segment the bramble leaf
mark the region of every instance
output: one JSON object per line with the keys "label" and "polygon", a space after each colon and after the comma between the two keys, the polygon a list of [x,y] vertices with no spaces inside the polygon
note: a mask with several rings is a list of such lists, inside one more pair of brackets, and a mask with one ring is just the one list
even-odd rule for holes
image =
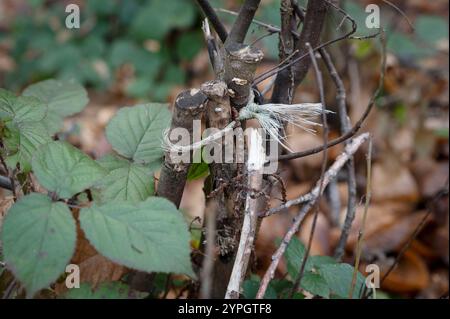
{"label": "bramble leaf", "polygon": [[115,262],[131,268],[149,272],[183,273],[195,278],[191,265],[189,242],[190,238],[187,226],[182,215],[171,202],[163,198],[151,197],[146,200],[135,204],[127,202],[111,202],[104,205],[95,204],[88,208],[83,208],[80,213],[80,225],[89,241],[101,254]]}
{"label": "bramble leaf", "polygon": [[8,123],[6,126],[7,132],[3,138],[4,148],[3,152],[6,157],[6,162],[9,167],[15,168],[18,163],[22,171],[27,172],[31,170],[31,161],[33,155],[39,147],[51,141],[51,139],[46,129],[42,123],[38,122],[26,122],[22,123]]}
{"label": "bramble leaf", "polygon": [[49,113],[55,113],[63,117],[69,116],[82,111],[89,101],[86,90],[81,85],[74,81],[66,80],[61,80],[49,79],[28,86],[23,92],[23,96],[29,96],[37,98],[47,104]]}
{"label": "bramble leaf", "polygon": [[98,180],[104,176],[106,172],[99,164],[76,148],[67,142],[51,142],[39,148],[33,157],[32,164],[33,170],[39,182],[48,190],[56,193],[61,198],[69,198],[78,193],[92,186]]}
{"label": "bramble leaf", "polygon": [[152,103],[148,104],[143,104],[132,107],[126,107],[119,110],[117,114],[109,123],[106,128],[106,137],[113,147],[119,154],[140,164],[148,164],[157,160],[163,156],[163,151],[161,146],[163,131],[169,126],[170,120],[170,113],[165,104]]}
{"label": "bramble leaf", "polygon": [[[319,270],[319,274],[323,277],[327,284],[331,292],[341,298],[348,298],[350,291],[354,269],[351,265],[343,263],[337,264],[327,264],[320,266]],[[365,278],[358,270],[357,274],[357,278],[355,286],[353,293],[353,298],[360,298],[365,284]]]}
{"label": "bramble leaf", "polygon": [[96,187],[99,191],[99,202],[118,201],[127,201],[136,202],[144,200],[154,194],[154,179],[152,171],[148,167],[133,163],[125,159],[122,159],[112,155],[108,155],[97,161],[104,169],[108,171],[107,175],[96,183]]}
{"label": "bramble leaf", "polygon": [[34,193],[24,197],[12,206],[4,220],[1,236],[4,256],[7,266],[24,285],[27,291],[27,295],[31,297],[39,290],[46,287],[58,278],[64,270],[74,251],[76,239],[76,229],[75,222],[70,211],[66,205],[60,202],[53,202],[43,194]]}
{"label": "bramble leaf", "polygon": [[15,123],[34,122],[42,120],[45,116],[47,112],[47,107],[45,103],[33,97],[16,96],[11,92],[7,91],[3,89],[0,89],[0,119],[4,121],[12,120]]}

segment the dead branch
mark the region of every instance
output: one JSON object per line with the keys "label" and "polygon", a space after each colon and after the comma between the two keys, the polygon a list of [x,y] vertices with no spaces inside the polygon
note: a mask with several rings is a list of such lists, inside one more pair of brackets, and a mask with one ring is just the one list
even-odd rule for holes
{"label": "dead branch", "polygon": [[[277,75],[271,99],[272,103],[279,103],[288,104],[294,97],[296,87],[300,84],[306,75],[312,62],[308,59],[299,64],[298,57],[305,55],[305,58],[308,54],[308,50],[305,43],[309,43],[314,47],[318,46],[320,39],[320,35],[323,27],[328,6],[326,1],[315,1],[308,1],[307,10],[303,24],[303,28],[300,34],[298,41],[295,41],[295,49],[299,51],[294,58],[289,62],[287,67],[277,70]],[[285,41],[288,36],[290,37],[290,30],[292,27],[292,22],[291,17],[287,22],[288,17],[282,18],[282,29],[280,41]],[[290,10],[292,16],[292,12],[291,2],[285,4]],[[291,65],[293,74],[290,71]]]}
{"label": "dead branch", "polygon": [[350,158],[369,137],[369,133],[364,133],[354,138],[353,142],[345,147],[345,151],[339,155],[333,164],[328,169],[324,175],[323,180],[318,182],[311,192],[312,196],[312,199],[305,203],[295,218],[293,223],[286,234],[277,250],[272,257],[272,261],[270,265],[262,279],[256,298],[259,299],[263,298],[267,289],[269,283],[273,278],[277,267],[291,239],[298,230],[300,225],[304,219],[306,215],[314,205],[319,196],[319,191],[322,184],[325,188],[330,181],[336,178],[337,174],[347,162]]}
{"label": "dead branch", "polygon": [[[386,52],[385,43],[384,32],[381,32],[382,51],[381,54],[381,72],[378,85],[374,93],[371,97],[365,110],[360,118],[351,129],[351,130],[337,138],[327,143],[326,148],[330,148],[343,142],[354,136],[361,128],[373,107],[383,88],[384,84],[384,80],[386,65]],[[281,160],[290,160],[307,156],[318,153],[323,151],[323,146],[318,146],[304,151],[286,154],[286,155],[277,156],[273,158],[269,158],[268,161]]]}
{"label": "dead branch", "polygon": [[251,191],[247,192],[244,215],[244,220],[242,226],[241,235],[238,248],[236,255],[235,260],[225,296],[226,299],[239,299],[241,286],[246,274],[249,262],[254,246],[254,240],[256,235],[257,221],[257,212],[259,205],[259,199],[255,195],[260,192],[262,185],[263,167],[265,160],[265,151],[263,145],[263,138],[260,134],[257,129],[251,129],[248,141],[248,158],[247,162],[248,182],[248,186]]}
{"label": "dead branch", "polygon": [[200,6],[203,12],[213,26],[214,29],[222,42],[223,43],[225,42],[227,37],[228,37],[228,33],[214,10],[210,5],[208,0],[197,0],[198,5]]}
{"label": "dead branch", "polygon": [[242,5],[238,15],[232,27],[228,37],[227,36],[226,45],[233,43],[243,43],[247,34],[249,28],[251,24],[257,9],[258,9],[261,0],[245,0],[244,4]]}
{"label": "dead branch", "polygon": [[314,213],[312,225],[308,242],[307,246],[300,268],[297,278],[295,280],[291,293],[291,298],[300,286],[306,264],[309,256],[316,226],[319,212],[318,207],[318,200],[322,193],[324,189],[323,180],[327,164],[327,151],[326,146],[328,139],[328,135],[329,131],[326,116],[326,106],[324,88],[322,75],[320,70],[313,50],[310,44],[306,43],[310,56],[310,58],[316,78],[317,85],[319,89],[319,93],[323,111],[322,115],[323,137],[323,143],[324,147],[322,159],[321,171],[321,175],[319,181],[319,188],[318,197],[314,201],[313,209]]}
{"label": "dead branch", "polygon": [[[345,243],[346,244],[350,230],[352,224],[355,216],[356,206],[356,179],[354,161],[352,157],[346,165],[347,177],[347,185],[348,195],[347,212],[341,234],[334,256],[339,262],[344,254]],[[341,133],[344,134],[351,130],[351,123],[347,113],[346,97],[346,93],[344,85],[332,61],[330,56],[326,50],[322,47],[319,51],[332,80],[336,87],[336,98],[341,129]],[[351,143],[351,139],[345,141],[346,144]]]}
{"label": "dead branch", "polygon": [[[207,98],[199,89],[192,89],[181,92],[176,98],[172,118],[172,122],[170,131],[177,128],[182,128],[187,129],[191,134],[193,130],[193,122],[200,119],[204,111]],[[168,199],[178,207],[181,201],[190,163],[173,163],[170,150],[165,155],[165,160],[161,170],[157,191],[157,195]]]}

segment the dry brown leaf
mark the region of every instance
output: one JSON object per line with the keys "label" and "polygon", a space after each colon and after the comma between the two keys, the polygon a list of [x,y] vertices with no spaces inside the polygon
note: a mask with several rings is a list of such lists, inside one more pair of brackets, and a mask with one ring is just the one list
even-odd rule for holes
{"label": "dry brown leaf", "polygon": [[80,271],[80,282],[86,282],[91,283],[93,287],[97,287],[100,283],[119,280],[128,270],[123,266],[116,264],[99,254],[97,254],[87,259],[80,264],[79,263]]}
{"label": "dry brown leaf", "polygon": [[[413,208],[407,204],[394,202],[388,203],[370,205],[367,215],[367,218],[365,228],[365,238],[370,238],[371,236],[375,236],[384,229],[395,223],[404,216],[411,212]],[[359,206],[356,209],[355,219],[352,225],[347,245],[347,250],[352,251],[355,249],[359,231],[361,229],[361,225],[364,208],[365,207]],[[341,224],[343,223],[346,212],[346,208],[343,208],[341,215]]]}
{"label": "dry brown leaf", "polygon": [[432,159],[422,160],[417,160],[413,163],[412,167],[412,171],[414,175],[418,181],[419,188],[422,196],[426,198],[430,198],[434,196],[438,191],[440,191],[445,184],[447,180],[449,175],[449,171],[448,162],[439,163],[432,160]]}
{"label": "dry brown leaf", "polygon": [[[430,277],[428,269],[423,259],[413,251],[408,250],[395,268],[388,276],[383,283],[381,288],[385,290],[397,293],[414,293],[427,287],[430,282]],[[388,267],[382,270],[381,274],[383,277],[383,271],[387,271]]]}
{"label": "dry brown leaf", "polygon": [[409,202],[416,203],[419,199],[419,192],[417,184],[409,169],[401,165],[390,162],[381,164],[379,163],[373,165],[372,178],[372,200],[375,202],[387,201],[388,200]]}
{"label": "dry brown leaf", "polygon": [[407,242],[411,237],[427,213],[425,211],[421,211],[395,219],[389,224],[376,230],[365,238],[364,245],[364,249],[367,251],[382,251],[386,252],[395,251],[399,251]]}

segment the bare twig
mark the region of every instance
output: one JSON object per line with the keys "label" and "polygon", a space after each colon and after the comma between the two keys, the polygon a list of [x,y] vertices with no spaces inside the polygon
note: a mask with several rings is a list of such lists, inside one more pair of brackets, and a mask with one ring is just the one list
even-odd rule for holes
{"label": "bare twig", "polygon": [[262,279],[256,298],[260,299],[264,297],[266,291],[269,283],[274,276],[277,267],[292,237],[297,231],[305,216],[313,206],[318,197],[321,186],[326,187],[330,181],[334,179],[338,173],[349,159],[369,137],[369,133],[364,133],[354,138],[352,143],[346,146],[344,152],[338,156],[334,163],[330,166],[324,176],[323,180],[318,182],[311,192],[313,198],[303,206],[295,218],[293,223],[286,234],[277,250],[272,257],[272,261],[270,265]]}
{"label": "bare twig", "polygon": [[200,6],[203,11],[205,15],[209,20],[213,26],[221,41],[224,43],[228,35],[227,31],[214,10],[210,5],[208,0],[197,0],[198,5]]}
{"label": "bare twig", "polygon": [[[359,131],[374,105],[376,100],[382,91],[384,83],[384,78],[386,66],[386,54],[384,32],[380,32],[382,43],[383,43],[382,48],[381,74],[379,81],[378,86],[368,103],[366,109],[359,120],[355,124],[350,131],[343,135],[327,143],[327,148],[334,146],[343,142],[355,135]],[[267,161],[290,160],[307,156],[318,153],[323,151],[323,146],[319,146],[307,150],[274,157],[275,158],[269,158]]]}
{"label": "bare twig", "polygon": [[[278,27],[274,25],[266,23],[262,21],[253,18],[252,23],[253,23],[263,28],[265,28],[267,32],[271,34],[276,33],[280,33],[281,29]],[[225,13],[238,16],[238,13],[234,11],[222,8],[215,8],[216,11]],[[299,33],[294,30],[291,31],[294,36],[299,37]]]}
{"label": "bare twig", "polygon": [[243,4],[235,21],[227,38],[226,43],[243,43],[245,39],[246,35],[251,24],[257,9],[261,1],[262,0],[245,0],[244,4]]}
{"label": "bare twig", "polygon": [[[346,168],[347,174],[348,195],[347,212],[339,241],[334,255],[336,260],[341,260],[351,227],[355,216],[356,206],[356,180],[354,162],[353,158],[349,160]],[[323,48],[319,50],[326,67],[336,87],[336,97],[341,129],[341,133],[344,134],[351,130],[351,123],[347,114],[346,93],[344,85],[332,61],[330,56],[326,50]],[[351,138],[345,142],[347,143],[351,142]]]}
{"label": "bare twig", "polygon": [[[308,6],[311,4],[311,8],[307,7],[307,12],[304,18],[304,25],[310,25],[310,29],[315,31],[310,31],[308,32],[314,33],[315,41],[306,41],[311,43],[315,51],[332,44],[348,38],[357,31],[357,24],[344,10],[327,0],[320,1],[309,1]],[[326,4],[330,5],[340,12],[345,15],[352,25],[351,30],[338,38],[332,39],[319,45],[318,42],[320,33],[318,36],[317,34],[318,30],[318,26],[315,21],[320,17],[318,13],[323,11],[323,7],[316,8],[320,3],[322,7]],[[285,65],[278,67],[278,66],[263,73],[256,77],[253,84],[255,85],[276,74],[286,69],[295,64],[298,65],[298,62],[305,58],[309,55],[305,48],[299,52],[298,56],[291,60]],[[299,74],[301,75],[309,69],[309,63],[307,70],[305,65],[301,67],[302,72]],[[302,77],[298,77],[295,81],[302,81]],[[312,37],[313,34],[309,35],[306,33],[304,37]],[[304,27],[301,35],[307,31]],[[310,11],[310,18],[308,18],[308,11]],[[298,47],[300,44],[295,47],[300,50],[302,49]],[[300,43],[302,38],[301,36],[299,41]],[[303,78],[306,74],[306,72],[303,76]]]}
{"label": "bare twig", "polygon": [[[279,103],[288,104],[293,99],[296,87],[300,84],[308,72],[311,63],[312,62],[308,59],[299,64],[300,59],[297,57],[308,57],[308,50],[305,43],[310,43],[311,47],[316,47],[319,43],[320,39],[320,35],[323,27],[328,6],[326,2],[322,0],[308,1],[307,9],[299,39],[295,42],[294,49],[299,51],[294,58],[283,66],[274,68],[272,75],[277,74],[277,76],[271,98],[271,103]],[[287,27],[291,28],[290,24],[282,19],[282,27],[283,31],[280,36],[280,41],[286,40],[289,35]],[[264,76],[264,74],[255,78],[254,85],[260,82]],[[289,9],[292,10],[292,3],[289,1]]]}
{"label": "bare twig", "polygon": [[409,18],[403,10],[402,10],[397,6],[390,1],[386,0],[381,0],[385,3],[392,7],[404,17],[412,31],[416,30],[415,29],[413,24]]}
{"label": "bare twig", "polygon": [[361,227],[358,236],[358,240],[356,249],[356,253],[354,269],[351,286],[349,293],[349,299],[353,299],[353,293],[356,285],[357,275],[359,271],[359,267],[362,250],[362,246],[364,239],[364,235],[367,217],[370,202],[371,198],[372,162],[372,139],[369,139],[369,145],[366,157],[367,159],[367,175],[366,186],[365,203]]}
{"label": "bare twig", "polygon": [[308,42],[306,46],[308,49],[312,63],[313,69],[315,74],[321,102],[323,111],[322,114],[323,138],[323,147],[324,147],[322,159],[321,174],[319,181],[319,191],[313,207],[314,213],[311,229],[307,246],[300,268],[298,275],[294,283],[293,287],[291,291],[291,298],[298,289],[301,283],[307,260],[309,256],[313,239],[318,217],[319,213],[318,206],[318,200],[322,193],[324,188],[323,181],[326,168],[327,164],[327,155],[328,155],[326,147],[328,139],[328,126],[326,116],[325,96],[322,75],[320,70],[313,50],[311,46]]}
{"label": "bare twig", "polygon": [[220,71],[219,70],[223,68],[223,62],[220,55],[220,50],[217,43],[215,38],[211,33],[209,26],[208,20],[209,19],[205,18],[202,24],[202,29],[205,39],[211,64],[213,69],[216,74]]}
{"label": "bare twig", "polygon": [[258,199],[255,194],[261,190],[262,184],[262,173],[265,160],[265,151],[263,145],[263,139],[257,129],[251,129],[248,142],[248,159],[247,163],[248,179],[248,187],[252,190],[247,193],[245,208],[244,217],[239,244],[225,297],[227,299],[235,299],[239,298],[240,289],[245,276],[253,248],[257,224],[257,210],[259,206]]}

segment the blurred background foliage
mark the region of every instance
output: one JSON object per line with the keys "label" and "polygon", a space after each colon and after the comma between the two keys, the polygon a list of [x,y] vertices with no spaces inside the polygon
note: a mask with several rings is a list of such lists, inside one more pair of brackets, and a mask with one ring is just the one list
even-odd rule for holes
{"label": "blurred background foliage", "polygon": [[[173,86],[184,85],[193,74],[188,62],[193,60],[205,45],[201,31],[201,16],[194,0],[112,0],[66,1],[31,0],[27,1],[3,1],[0,11],[0,52],[5,50],[14,64],[0,69],[0,86],[18,90],[27,84],[51,77],[62,78],[74,78],[89,88],[101,90],[114,90],[121,83],[119,91],[127,96],[162,101],[166,100]],[[382,7],[382,24],[389,32],[388,48],[399,57],[410,62],[434,54],[439,48],[440,41],[448,38],[448,22],[439,16],[423,14],[415,19],[416,32],[412,34],[406,30],[398,29],[396,25],[401,23],[402,18],[393,19],[393,15],[399,15],[391,8]],[[361,2],[346,0],[343,6],[358,23],[358,35],[371,35],[375,31],[364,27],[367,14]],[[266,0],[256,18],[271,25],[280,25],[279,8],[280,0]],[[81,14],[81,28],[70,30],[65,27],[65,6],[70,3],[79,3]],[[263,47],[267,59],[277,60],[278,38],[275,34],[263,38],[258,44]],[[212,5],[217,8],[237,9],[241,1],[212,0]],[[373,49],[370,41],[359,41],[356,55],[362,59]],[[343,32],[335,28],[341,18],[335,13],[330,19],[328,36]],[[268,34],[264,28],[254,25],[249,36],[251,41]],[[235,18],[231,13],[218,12],[227,24]],[[20,14],[8,15],[8,7],[14,7],[15,12]],[[303,6],[306,1],[299,1]]]}

